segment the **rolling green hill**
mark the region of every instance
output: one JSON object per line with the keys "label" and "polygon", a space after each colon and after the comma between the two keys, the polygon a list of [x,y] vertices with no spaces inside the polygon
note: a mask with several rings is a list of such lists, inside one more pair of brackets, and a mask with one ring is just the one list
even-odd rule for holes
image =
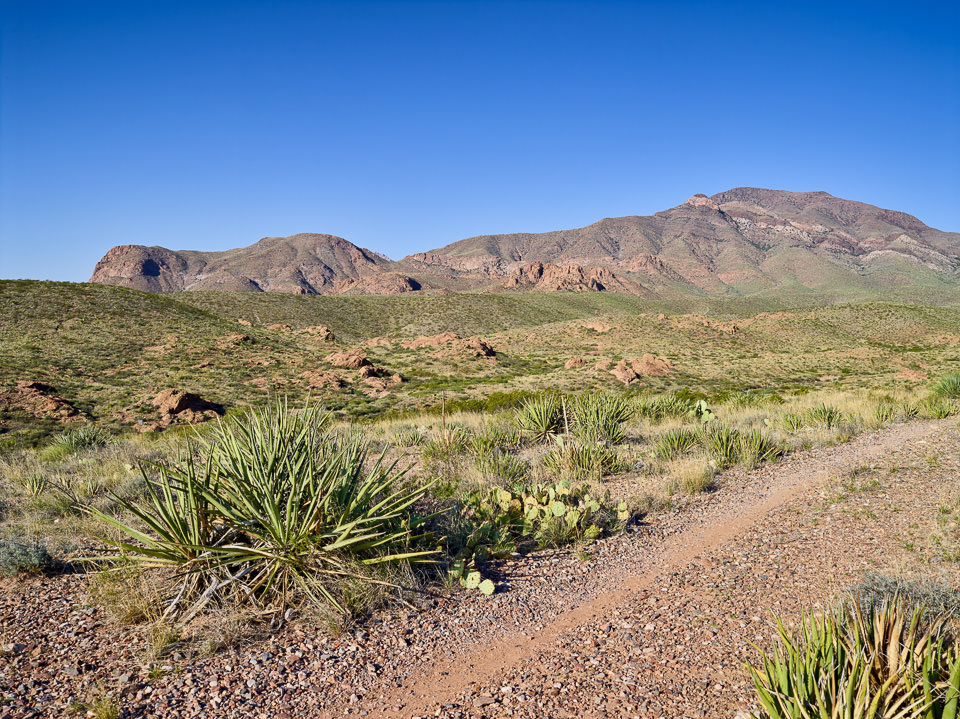
{"label": "rolling green hill", "polygon": [[[268,293],[201,292],[156,294],[103,285],[3,280],[0,284],[0,431],[6,443],[29,442],[61,427],[51,418],[35,417],[17,401],[16,384],[23,381],[43,381],[93,420],[121,427],[157,417],[150,401],[163,388],[192,391],[229,408],[261,402],[273,393],[299,400],[311,393],[336,410],[358,416],[434,406],[442,389],[453,400],[551,388],[622,387],[604,365],[651,354],[674,364],[670,372],[634,381],[630,391],[691,385],[727,390],[768,387],[792,391],[824,383],[878,387],[909,386],[958,365],[960,326],[957,296],[941,293],[924,297],[930,306],[871,302],[817,306],[826,298],[802,293],[774,298],[650,300],[609,293],[524,293],[326,297]],[[360,346],[386,377],[399,372],[404,381],[398,385],[332,365],[326,358],[332,352]],[[464,337],[480,336],[497,352],[494,358],[481,357],[459,340],[407,347],[409,339],[449,331]],[[324,324],[337,335],[333,343],[301,329]],[[569,359],[582,358],[580,365],[565,367]]]}

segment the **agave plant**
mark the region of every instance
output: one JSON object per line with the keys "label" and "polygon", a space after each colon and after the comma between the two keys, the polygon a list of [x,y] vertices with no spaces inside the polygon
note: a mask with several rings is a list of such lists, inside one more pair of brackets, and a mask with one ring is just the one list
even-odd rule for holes
{"label": "agave plant", "polygon": [[703,435],[704,444],[710,456],[721,470],[740,461],[743,455],[743,447],[741,433],[736,429],[721,424],[713,423]]}
{"label": "agave plant", "polygon": [[757,429],[743,433],[740,437],[740,459],[749,469],[766,462],[774,462],[782,456],[786,451],[783,445]]}
{"label": "agave plant", "polygon": [[121,554],[98,560],[125,558],[144,565],[175,567],[178,579],[164,612],[187,620],[213,599],[228,592],[258,604],[281,608],[300,595],[345,612],[337,597],[340,583],[346,579],[380,582],[364,569],[374,565],[424,560],[433,552],[414,549],[414,531],[421,521],[410,509],[429,487],[410,488],[402,485],[403,473],[386,464],[382,455],[366,470],[366,447],[359,441],[336,442],[322,432],[327,416],[314,405],[295,413],[278,401],[267,409],[249,411],[244,417],[222,423],[209,439],[200,439],[201,464],[190,452],[174,466],[152,465],[142,467],[149,497],[145,505],[114,497],[116,503],[134,517],[143,529],[92,507],[85,508],[128,538],[111,541]]}

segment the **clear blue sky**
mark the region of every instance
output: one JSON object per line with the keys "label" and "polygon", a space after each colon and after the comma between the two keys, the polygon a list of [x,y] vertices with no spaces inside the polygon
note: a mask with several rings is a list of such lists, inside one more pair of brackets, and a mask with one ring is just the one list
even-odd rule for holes
{"label": "clear blue sky", "polygon": [[932,226],[960,232],[960,3],[666,2],[383,2],[76,0],[0,0],[0,276],[86,281],[99,257],[115,244],[131,243],[211,250],[247,245],[264,236],[310,231],[336,234],[395,258],[476,234],[575,228],[608,216],[651,213],[678,204],[696,192],[712,193],[742,185],[826,192],[913,213]]}

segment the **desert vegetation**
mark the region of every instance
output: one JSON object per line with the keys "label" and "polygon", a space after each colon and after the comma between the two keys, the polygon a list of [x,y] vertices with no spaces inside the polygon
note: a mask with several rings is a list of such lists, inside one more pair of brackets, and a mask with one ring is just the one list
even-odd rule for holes
{"label": "desert vegetation", "polygon": [[[127,294],[163,321],[148,331],[125,325],[138,350],[71,318],[66,303],[20,336],[4,324],[0,352],[12,360],[0,461],[0,573],[13,588],[58,578],[78,582],[80,601],[140,638],[138,660],[159,678],[189,652],[204,657],[299,632],[338,643],[400,612],[442,617],[450,608],[511,600],[518,571],[548,583],[553,562],[573,559],[585,568],[628,542],[643,544],[664,521],[681,523],[734,495],[754,477],[863,437],[955,416],[960,408],[952,309],[934,318],[917,308],[886,305],[822,308],[777,316],[634,315],[630,299],[602,322],[582,320],[607,299],[538,298],[514,326],[476,342],[452,332],[409,339],[360,329],[370,311],[406,323],[411,310],[396,298],[310,298],[346,313],[332,333],[314,316],[290,314],[285,298],[257,298],[268,320],[225,317],[230,295],[169,299],[98,286],[60,297],[122,323]],[[957,685],[952,603],[874,583],[826,607],[808,608],[802,622],[780,621],[777,642],[766,643],[742,674],[756,685],[751,705],[755,717],[850,716],[950,717]],[[956,504],[946,500],[930,540],[942,562],[955,562]],[[843,508],[880,485],[853,472],[825,500]],[[75,703],[82,712],[122,712],[122,694],[95,686]],[[495,303],[528,301],[481,298],[457,328],[469,333]],[[55,375],[39,371],[42,350],[58,365]],[[530,328],[546,308],[553,312],[531,340]],[[870,660],[899,646],[897,662]],[[779,347],[781,331],[791,331],[796,347]],[[925,466],[940,467],[944,458],[931,450]],[[910,532],[900,542],[910,552],[919,540]],[[854,506],[845,511],[858,518],[877,514]],[[192,422],[176,418],[182,404]]]}

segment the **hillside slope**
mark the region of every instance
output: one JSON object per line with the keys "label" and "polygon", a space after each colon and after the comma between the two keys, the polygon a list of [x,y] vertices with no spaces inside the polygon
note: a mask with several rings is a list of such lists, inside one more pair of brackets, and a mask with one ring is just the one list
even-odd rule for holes
{"label": "hillside slope", "polygon": [[546,262],[604,266],[631,282],[665,292],[713,295],[761,293],[780,288],[793,290],[872,289],[889,286],[919,285],[948,286],[957,283],[960,264],[960,234],[936,231],[910,215],[833,197],[825,192],[800,193],[741,187],[709,197],[697,194],[681,205],[654,215],[605,219],[584,228],[536,234],[491,235],[468,238],[439,249],[405,258],[410,270],[451,269],[469,277],[505,278],[527,262]]}

